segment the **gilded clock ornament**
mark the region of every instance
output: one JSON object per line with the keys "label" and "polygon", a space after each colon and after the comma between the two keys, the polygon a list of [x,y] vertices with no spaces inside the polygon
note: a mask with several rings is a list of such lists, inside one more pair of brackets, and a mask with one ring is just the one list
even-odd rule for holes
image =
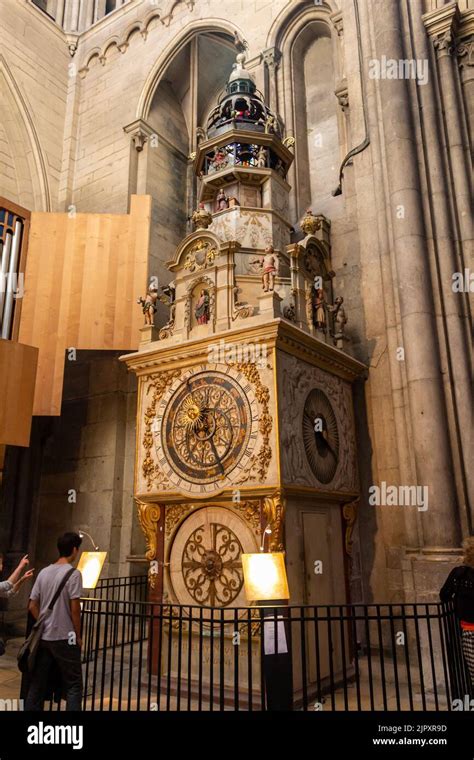
{"label": "gilded clock ornament", "polygon": [[174,486],[196,493],[209,493],[230,482],[229,477],[234,470],[242,471],[252,457],[258,436],[259,414],[257,399],[244,375],[227,367],[225,372],[203,368],[185,373],[181,382],[173,384],[158,406],[155,425],[159,432],[155,439],[158,463]]}

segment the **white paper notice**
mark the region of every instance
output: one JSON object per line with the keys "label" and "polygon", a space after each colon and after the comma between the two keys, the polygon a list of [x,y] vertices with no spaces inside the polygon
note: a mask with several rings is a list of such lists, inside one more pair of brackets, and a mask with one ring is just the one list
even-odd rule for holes
{"label": "white paper notice", "polygon": [[275,620],[266,618],[264,620],[264,651],[266,655],[287,653],[288,651],[286,636],[285,631],[285,626],[283,620],[283,616],[279,615],[277,618],[277,625],[276,638],[275,635]]}

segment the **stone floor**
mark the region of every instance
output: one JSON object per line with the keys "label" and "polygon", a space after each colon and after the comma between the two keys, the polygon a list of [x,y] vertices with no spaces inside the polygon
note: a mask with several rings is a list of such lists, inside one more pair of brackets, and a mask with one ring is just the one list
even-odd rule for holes
{"label": "stone floor", "polygon": [[[113,681],[112,699],[104,698],[101,704],[98,698],[93,699],[92,686],[94,667],[90,662],[87,675],[84,665],[84,679],[88,696],[87,709],[101,710],[174,710],[178,709],[176,688],[171,688],[168,702],[166,694],[167,682],[163,678],[160,698],[158,699],[156,678],[152,679],[149,699],[148,695],[149,681],[144,672],[139,695],[136,669],[132,669],[132,676],[130,685],[130,663],[126,646],[125,653],[121,652],[115,663],[113,674],[108,658],[104,680],[104,694],[110,693],[110,686]],[[308,710],[339,711],[371,710],[371,705],[366,661],[360,659],[360,682],[361,704],[358,708],[356,683],[352,682],[347,685],[347,709],[345,705],[344,689],[340,688],[335,691],[333,704],[330,694],[323,697],[322,704],[318,705],[315,697],[308,697]],[[2,700],[18,700],[21,679],[16,662],[16,655],[22,638],[8,640],[6,652],[0,659],[0,710],[3,706]],[[374,666],[373,689],[374,707],[378,710],[384,710],[382,682]],[[387,696],[387,709],[394,712],[398,709],[393,682],[388,682],[386,686]],[[400,709],[410,710],[407,685],[402,683],[400,687]],[[413,689],[413,710],[424,710],[420,689],[415,685]],[[436,706],[433,693],[425,690],[426,709],[435,710]],[[224,710],[234,710],[233,691],[229,688],[224,704]],[[182,689],[179,709],[188,710],[188,700],[186,690]],[[119,707],[118,692],[120,662],[122,666],[122,699]],[[190,710],[199,710],[199,705],[196,694],[191,693]],[[102,681],[102,665],[99,657],[97,663],[96,684]],[[216,686],[212,709],[220,710],[218,690]],[[202,701],[202,710],[210,710],[209,696],[204,695]],[[447,710],[446,696],[439,697],[439,710]],[[260,698],[256,693],[253,709],[259,710]],[[246,699],[241,701],[239,709],[247,709]]]}

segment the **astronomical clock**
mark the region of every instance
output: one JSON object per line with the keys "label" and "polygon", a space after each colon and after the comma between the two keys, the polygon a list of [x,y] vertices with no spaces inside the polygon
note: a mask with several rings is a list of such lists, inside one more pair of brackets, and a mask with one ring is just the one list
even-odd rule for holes
{"label": "astronomical clock", "polygon": [[[286,136],[279,118],[268,109],[240,55],[227,84],[227,94],[212,112],[194,159],[201,201],[193,216],[194,229],[180,244],[168,266],[170,280],[141,298],[146,320],[138,351],[122,358],[138,378],[137,438],[134,493],[146,542],[151,600],[212,607],[245,606],[241,554],[266,550],[284,550],[292,603],[343,603],[346,599],[346,576],[359,488],[351,384],[365,373],[365,367],[351,356],[347,319],[331,266],[330,221],[309,211],[298,224],[288,218],[288,170],[293,160],[293,138]],[[311,568],[322,559],[329,564],[330,583],[319,587]],[[168,322],[154,326],[153,317],[157,299],[169,306]]]}

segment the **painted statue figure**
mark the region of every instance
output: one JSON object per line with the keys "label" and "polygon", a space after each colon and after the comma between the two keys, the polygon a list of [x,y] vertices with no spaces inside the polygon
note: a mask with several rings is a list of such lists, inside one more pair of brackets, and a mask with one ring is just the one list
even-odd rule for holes
{"label": "painted statue figure", "polygon": [[257,153],[257,157],[256,164],[258,168],[265,168],[267,163],[267,153],[266,149],[262,146],[261,145]]}
{"label": "painted statue figure", "polygon": [[210,302],[209,291],[202,289],[198,300],[196,304],[195,311],[195,316],[198,324],[206,324],[209,322],[210,314]]}
{"label": "painted statue figure", "polygon": [[334,325],[334,330],[333,334],[334,344],[337,348],[342,349],[344,341],[344,330],[348,320],[343,305],[344,300],[342,296],[336,298],[334,305],[328,305],[327,308],[329,312],[333,313]]}
{"label": "painted statue figure", "polygon": [[326,328],[326,302],[324,290],[321,288],[314,288],[313,303],[313,323],[316,328],[324,331]]}
{"label": "painted statue figure", "polygon": [[136,302],[141,305],[145,319],[145,325],[154,325],[154,316],[157,310],[156,303],[158,299],[158,289],[155,287],[150,285],[147,294],[145,298],[139,297]]}
{"label": "painted statue figure", "polygon": [[267,114],[265,120],[259,119],[258,123],[264,125],[265,131],[266,134],[275,133],[277,125],[276,119],[272,114]]}
{"label": "painted statue figure", "polygon": [[265,250],[264,255],[250,261],[251,264],[258,264],[262,272],[262,287],[265,292],[274,291],[275,278],[278,272],[279,263],[277,253],[276,255],[273,246],[268,246]]}
{"label": "painted statue figure", "polygon": [[216,210],[219,211],[229,208],[229,198],[226,194],[224,190],[221,188],[216,198]]}
{"label": "painted statue figure", "polygon": [[218,171],[226,166],[228,162],[227,154],[225,150],[216,146],[215,145],[214,151],[214,155],[211,161],[211,166],[213,167],[214,171]]}

